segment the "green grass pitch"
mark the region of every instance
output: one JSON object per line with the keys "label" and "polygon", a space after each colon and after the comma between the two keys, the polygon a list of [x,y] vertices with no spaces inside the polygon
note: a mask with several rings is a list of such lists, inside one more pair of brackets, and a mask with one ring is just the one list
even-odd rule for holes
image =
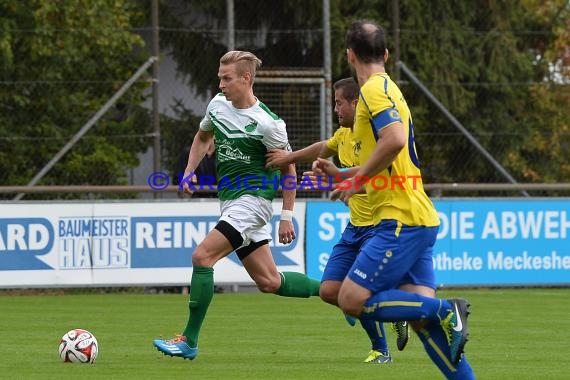
{"label": "green grass pitch", "polygon": [[[187,295],[109,294],[53,295],[16,296],[0,294],[0,378],[13,379],[233,379],[324,379],[328,380],[341,379],[442,379],[441,375],[425,354],[418,338],[414,336],[404,352],[397,351],[393,334],[386,325],[394,362],[389,365],[370,365],[362,363],[369,349],[367,338],[359,326],[349,327],[338,310],[314,297],[310,299],[292,299],[257,293],[244,294],[216,294],[203,328],[199,345],[200,353],[196,360],[190,361],[162,356],[150,343],[154,337],[170,337],[184,327],[187,316]],[[470,322],[471,338],[465,350],[479,379],[568,379],[570,368],[570,289],[529,289],[465,290],[457,289],[438,293],[444,297],[464,296],[472,302]],[[100,344],[99,357],[94,365],[62,363],[56,353],[60,337],[71,328],[85,328],[94,333]]]}

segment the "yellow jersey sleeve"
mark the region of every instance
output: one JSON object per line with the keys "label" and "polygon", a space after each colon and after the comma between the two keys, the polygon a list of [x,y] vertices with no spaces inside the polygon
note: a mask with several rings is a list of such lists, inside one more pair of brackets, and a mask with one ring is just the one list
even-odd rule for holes
{"label": "yellow jersey sleeve", "polygon": [[368,114],[374,136],[376,140],[378,139],[380,130],[395,123],[403,123],[403,120],[397,107],[397,105],[388,92],[388,88],[386,88],[386,92],[380,91],[373,87],[369,86],[364,86],[361,91],[360,96],[360,101],[363,103]]}
{"label": "yellow jersey sleeve", "polygon": [[339,146],[342,139],[343,129],[345,128],[341,127],[335,131],[335,132],[332,137],[329,138],[326,142],[326,144],[329,149],[338,153],[339,149]]}

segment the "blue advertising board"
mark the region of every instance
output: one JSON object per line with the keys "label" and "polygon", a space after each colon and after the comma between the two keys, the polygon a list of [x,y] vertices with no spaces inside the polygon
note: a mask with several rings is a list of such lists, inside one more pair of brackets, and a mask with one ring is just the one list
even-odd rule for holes
{"label": "blue advertising board", "polygon": [[[566,285],[570,283],[570,200],[539,199],[533,200],[506,199],[472,200],[434,200],[441,222],[437,242],[434,248],[434,267],[438,284],[445,286],[455,286]],[[349,219],[348,207],[339,202],[308,202],[307,207],[306,260],[307,274],[315,278],[321,278],[324,268],[334,245],[338,240]]]}

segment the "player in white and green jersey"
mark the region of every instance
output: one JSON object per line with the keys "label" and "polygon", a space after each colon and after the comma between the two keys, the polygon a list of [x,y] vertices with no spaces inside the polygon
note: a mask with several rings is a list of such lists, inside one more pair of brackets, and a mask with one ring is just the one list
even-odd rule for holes
{"label": "player in white and green jersey", "polygon": [[[167,355],[194,359],[198,352],[197,342],[201,326],[214,293],[213,265],[234,250],[246,269],[261,291],[291,297],[303,297],[318,296],[320,283],[301,273],[291,272],[279,273],[268,245],[271,238],[269,226],[273,211],[271,202],[279,185],[279,173],[265,168],[265,155],[268,149],[289,149],[285,123],[253,95],[253,82],[257,68],[261,65],[261,61],[250,52],[230,51],[221,58],[218,75],[222,92],[211,100],[190,151],[188,165],[184,174],[184,190],[191,195],[193,191],[189,183],[194,171],[202,159],[215,136],[219,194],[221,202],[221,216],[216,226],[196,248],[192,255],[193,272],[190,287],[189,318],[183,333],[170,340],[155,339],[153,343],[157,349]],[[281,243],[288,244],[296,237],[292,222],[293,207],[296,193],[295,186],[283,186],[283,204],[278,234]],[[297,179],[294,164],[281,169],[281,174]]]}

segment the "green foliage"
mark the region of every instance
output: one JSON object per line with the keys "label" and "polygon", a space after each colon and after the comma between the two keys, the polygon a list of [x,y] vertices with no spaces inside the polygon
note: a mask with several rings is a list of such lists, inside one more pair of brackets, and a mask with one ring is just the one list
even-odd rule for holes
{"label": "green foliage", "polygon": [[[570,6],[566,0],[523,0],[518,4],[494,0],[478,3],[450,0],[400,0],[400,58],[514,177],[521,182],[569,181],[570,117],[567,105],[570,100],[569,16]],[[124,0],[73,0],[65,1],[31,0],[4,0],[0,5],[0,185],[26,184],[135,71],[145,59],[140,53],[143,41],[133,28],[150,22],[150,1]],[[234,0],[236,49],[254,51],[263,61],[263,69],[319,67],[323,66],[322,7],[321,0],[276,0],[266,1]],[[44,184],[124,184],[126,169],[138,166],[137,155],[151,145],[151,124],[147,112],[140,108],[148,84],[143,77],[66,157],[40,182]],[[204,99],[217,91],[218,59],[226,50],[226,0],[201,1],[195,0],[179,1],[161,0],[160,5],[160,47],[176,61],[179,77]],[[505,181],[498,173],[404,75],[401,85],[412,110],[425,182],[486,182]],[[358,18],[373,19],[386,28],[389,51],[394,52],[392,9],[394,2],[375,0],[332,0],[330,12],[333,80],[351,75],[346,62],[344,35],[348,24]],[[190,144],[200,117],[179,103],[173,107],[174,118],[161,115],[164,166],[175,175],[181,151]],[[306,99],[284,92],[272,108],[292,108]],[[387,71],[395,78],[394,59],[388,60]],[[298,138],[293,130],[291,140]]]}
{"label": "green foliage", "polygon": [[[570,62],[567,47],[570,43],[568,24],[570,5],[566,0],[525,0],[519,5],[495,0],[474,4],[468,1],[442,0],[400,1],[400,58],[450,111],[515,178],[522,182],[570,181],[570,170],[567,160],[570,143],[568,102],[570,98]],[[272,1],[270,7],[259,7],[258,1],[235,1],[236,48],[254,51],[264,60],[264,68],[281,66],[294,67],[322,65],[321,16],[321,1]],[[218,58],[226,51],[226,8],[223,0],[205,2],[192,0],[182,3],[163,2],[162,22],[171,27],[162,34],[176,61],[180,72],[203,97],[216,91]],[[426,182],[505,182],[504,178],[411,82],[402,82],[401,86],[412,109],[419,151]],[[392,14],[394,3],[376,0],[331,1],[332,67],[334,80],[350,75],[345,52],[344,35],[349,23],[360,18],[373,19],[386,28],[389,50],[393,52],[394,42]],[[395,77],[394,60],[388,60],[387,70]],[[311,33],[304,33],[300,30],[311,29]]]}
{"label": "green foliage", "polygon": [[[469,2],[440,0],[435,7],[433,2],[423,1],[403,2],[402,19],[401,58],[439,99],[516,179],[522,182],[568,181],[570,176],[561,151],[568,151],[568,111],[564,110],[564,99],[568,100],[568,87],[554,82],[549,76],[548,52],[555,48],[555,38],[560,35],[558,31],[567,19],[569,8],[556,17],[536,18],[538,11],[561,1],[541,2],[529,1],[524,7],[498,1],[483,2],[476,8]],[[403,89],[412,107],[422,151],[421,159],[426,169],[424,175],[428,182],[501,182],[506,181],[450,124],[433,105],[425,102],[425,98],[415,87],[407,86]],[[551,136],[559,138],[556,142]]]}
{"label": "green foliage", "polygon": [[[525,182],[570,181],[570,174],[567,160],[570,144],[568,103],[570,99],[570,60],[567,47],[570,43],[568,28],[570,5],[565,0],[541,1],[527,0],[522,7],[509,2],[491,1],[474,6],[472,2],[451,0],[417,1],[400,1],[400,58],[447,108],[518,181]],[[456,129],[413,83],[403,82],[401,86],[412,109],[425,182],[502,182],[506,181],[472,145]],[[393,41],[391,10],[377,1],[355,1],[336,2],[331,24],[346,31],[347,14],[354,14],[356,18],[373,18],[387,30],[389,51],[394,48]],[[341,77],[349,75],[344,52],[343,34],[333,46],[339,52],[334,54],[335,74]],[[558,74],[553,78],[551,65],[558,61]],[[393,62],[388,61],[388,71],[394,76]]]}
{"label": "green foliage", "polygon": [[361,19],[365,19],[374,20],[385,28],[388,35],[390,35],[389,21],[391,16],[391,2],[372,0],[351,0],[349,1],[331,1],[331,7],[330,11],[331,17],[331,49],[332,71],[334,78],[339,79],[350,76],[350,70],[346,58],[345,34],[347,29],[352,22]]}
{"label": "green foliage", "polygon": [[[567,106],[570,102],[570,56],[567,51],[570,44],[570,32],[568,28],[570,20],[570,3],[562,0],[541,1],[527,0],[524,5],[536,11],[528,17],[536,29],[545,32],[539,37],[532,36],[524,40],[525,48],[532,52],[536,69],[534,73],[535,80],[543,80],[541,84],[530,86],[528,91],[529,105],[525,113],[530,132],[523,141],[519,152],[514,152],[512,161],[529,181],[567,182],[570,178],[570,167],[568,160],[570,153],[570,113]],[[524,165],[529,161],[531,165]]]}
{"label": "green foliage", "polygon": [[[133,74],[144,61],[144,57],[134,53],[134,49],[144,46],[142,38],[131,30],[144,15],[137,3],[127,0],[73,0],[57,2],[46,0],[12,1],[0,4],[0,81],[0,183],[6,185],[26,184]],[[136,154],[147,149],[150,139],[120,139],[128,135],[142,135],[148,131],[149,124],[139,124],[144,119],[138,106],[143,99],[143,91],[148,85],[141,79],[120,99],[118,103],[65,157],[39,184],[124,184],[126,169],[138,165]]]}

